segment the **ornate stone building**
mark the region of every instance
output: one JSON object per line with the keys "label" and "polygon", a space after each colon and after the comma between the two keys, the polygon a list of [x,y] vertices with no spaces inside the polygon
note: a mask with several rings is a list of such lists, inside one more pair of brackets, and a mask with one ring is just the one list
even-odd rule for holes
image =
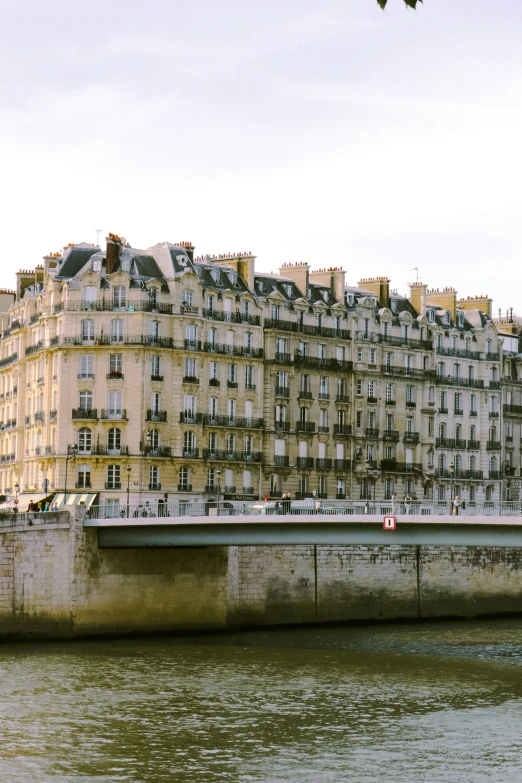
{"label": "ornate stone building", "polygon": [[126,504],[153,502],[167,495],[182,502],[220,497],[242,499],[282,495],[381,499],[396,494],[447,502],[457,493],[468,502],[494,501],[500,497],[507,453],[504,438],[507,400],[502,401],[501,362],[502,343],[491,315],[491,301],[486,298],[458,300],[455,290],[431,291],[421,283],[412,284],[408,299],[391,290],[388,278],[363,279],[354,288],[345,284],[345,272],[338,267],[311,272],[307,264],[284,265],[279,275],[255,274],[255,258],[249,253],[196,258],[191,243],[163,244],[139,251],[116,235],[108,235],[106,251],[81,243],[44,258],[44,265],[17,273],[16,296],[5,299],[0,366],[0,489],[5,496],[84,493],[117,510]]}

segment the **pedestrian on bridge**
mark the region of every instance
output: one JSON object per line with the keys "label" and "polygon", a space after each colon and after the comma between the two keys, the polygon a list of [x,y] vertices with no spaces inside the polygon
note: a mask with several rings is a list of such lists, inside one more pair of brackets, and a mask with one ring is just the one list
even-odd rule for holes
{"label": "pedestrian on bridge", "polygon": [[405,498],[405,512],[408,516],[409,515],[411,514],[411,503],[412,499],[410,495],[408,493]]}
{"label": "pedestrian on bridge", "polygon": [[396,506],[397,496],[396,492],[393,492],[391,497],[391,501],[392,511],[391,510],[392,515],[395,515],[396,510]]}
{"label": "pedestrian on bridge", "polygon": [[453,502],[453,515],[457,515],[459,514],[459,510],[460,500],[458,495],[456,495]]}

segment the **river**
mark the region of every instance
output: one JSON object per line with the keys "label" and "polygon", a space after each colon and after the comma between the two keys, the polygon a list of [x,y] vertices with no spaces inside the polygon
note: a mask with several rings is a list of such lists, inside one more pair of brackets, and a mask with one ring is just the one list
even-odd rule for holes
{"label": "river", "polygon": [[0,647],[0,782],[5,783],[100,783],[108,781],[190,783],[241,781],[328,783],[336,781],[403,783],[517,783],[522,780],[522,621],[501,621],[275,630],[200,637],[7,645]]}

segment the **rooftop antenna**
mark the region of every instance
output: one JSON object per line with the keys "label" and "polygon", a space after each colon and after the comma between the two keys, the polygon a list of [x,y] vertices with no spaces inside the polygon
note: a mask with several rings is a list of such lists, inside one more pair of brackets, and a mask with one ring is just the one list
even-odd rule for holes
{"label": "rooftop antenna", "polygon": [[418,283],[419,279],[419,268],[417,267],[415,267],[409,270],[410,271],[415,271],[416,273],[416,277],[415,282]]}
{"label": "rooftop antenna", "polygon": [[103,229],[99,229],[97,230],[96,231],[96,245],[99,245],[99,236],[102,230]]}

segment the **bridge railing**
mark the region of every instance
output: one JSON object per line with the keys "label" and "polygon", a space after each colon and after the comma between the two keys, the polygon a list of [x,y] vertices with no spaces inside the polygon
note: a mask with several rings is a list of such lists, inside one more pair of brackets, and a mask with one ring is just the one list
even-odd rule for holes
{"label": "bridge railing", "polygon": [[[154,501],[138,505],[104,506],[92,506],[87,513],[88,519],[132,518],[185,517],[247,516],[300,515],[374,515],[383,516],[389,514],[400,516],[431,516],[452,514],[452,506],[450,502],[415,501],[407,502],[348,500],[316,500],[312,498],[304,500],[251,501],[222,501],[218,504],[214,501],[186,501],[170,500],[166,503]],[[522,516],[522,501],[498,504],[492,503],[467,503],[459,508],[459,515],[480,517],[497,516]]]}

